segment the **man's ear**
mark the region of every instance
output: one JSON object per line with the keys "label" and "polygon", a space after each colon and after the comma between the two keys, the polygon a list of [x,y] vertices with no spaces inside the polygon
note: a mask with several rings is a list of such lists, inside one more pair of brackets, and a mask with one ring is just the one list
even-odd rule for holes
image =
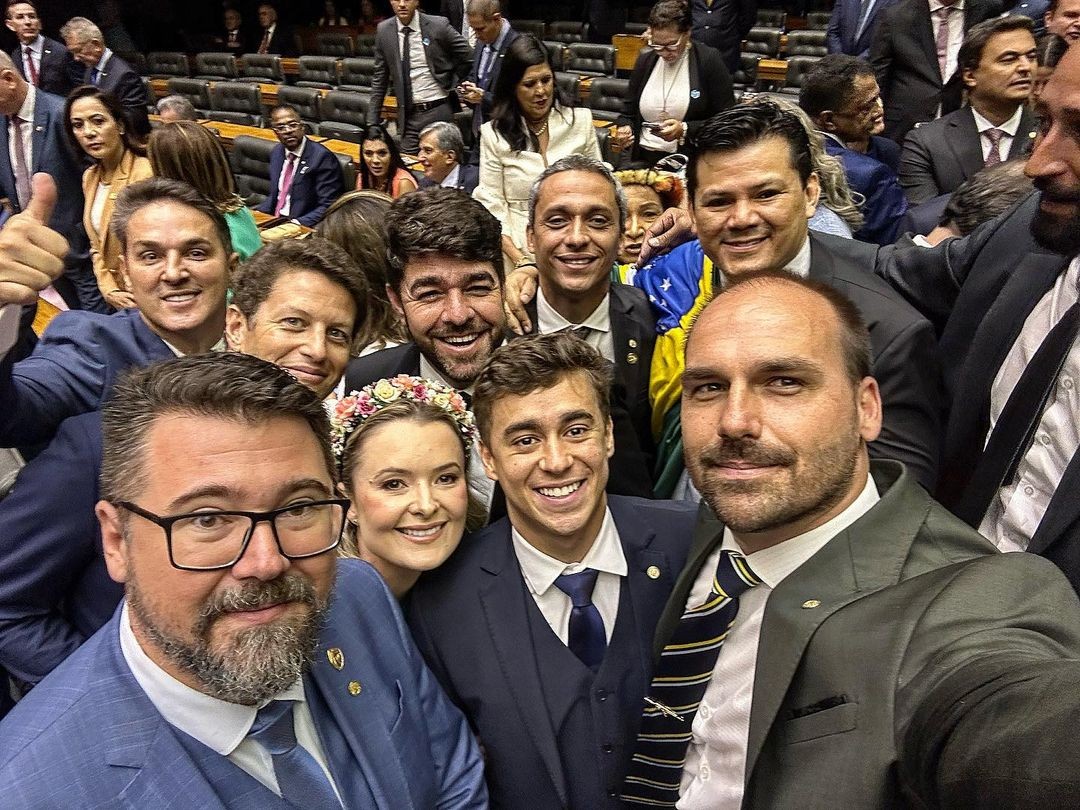
{"label": "man's ear", "polygon": [[248,329],[247,319],[235,304],[230,304],[226,311],[224,336],[229,350],[239,352],[244,351],[244,342]]}
{"label": "man's ear", "polygon": [[115,581],[122,584],[126,582],[129,574],[128,545],[124,539],[122,520],[118,510],[112,503],[102,500],[95,505],[95,513],[98,519],[101,530],[103,551],[108,572],[111,578]]}
{"label": "man's ear", "polygon": [[499,480],[495,465],[493,456],[487,445],[481,440],[478,445],[480,456],[486,475],[493,481]]}
{"label": "man's ear", "polygon": [[613,428],[613,421],[609,414],[606,424],[606,435],[605,439],[607,459],[612,459],[615,450],[615,446]]}
{"label": "man's ear", "polygon": [[964,68],[961,72],[961,79],[963,84],[969,91],[973,89],[978,85],[974,75],[974,71],[969,68]]}
{"label": "man's ear", "polygon": [[388,299],[398,316],[404,318],[404,310],[401,298],[397,291],[389,283],[385,287]]}
{"label": "man's ear", "polygon": [[528,225],[526,233],[527,241],[527,246],[530,254],[535,255],[534,232],[532,225]]}
{"label": "man's ear", "polygon": [[836,132],[836,125],[833,111],[829,110],[824,110],[816,117],[815,122],[822,131],[831,133]]}

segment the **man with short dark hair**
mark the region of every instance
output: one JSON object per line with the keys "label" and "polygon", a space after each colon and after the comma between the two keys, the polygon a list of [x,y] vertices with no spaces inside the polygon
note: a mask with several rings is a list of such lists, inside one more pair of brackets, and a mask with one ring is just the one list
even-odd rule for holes
{"label": "man with short dark hair", "polygon": [[254,208],[275,217],[283,217],[301,225],[312,227],[318,223],[329,206],[344,193],[344,182],[340,162],[327,148],[307,138],[304,125],[296,108],[286,104],[280,104],[271,109],[269,117],[270,125],[280,144],[272,150],[270,161],[270,195]]}
{"label": "man with short dark hair", "polygon": [[188,807],[430,807],[481,808],[487,805],[482,759],[464,718],[448,701],[414,649],[393,594],[369,565],[335,559],[349,504],[336,495],[327,416],[318,397],[278,367],[239,353],[181,358],[134,372],[119,384],[105,411],[102,498],[96,506],[109,575],[125,586],[125,600],[107,625],[24,699],[0,725],[0,773],[8,809],[32,810],[58,802],[78,806],[165,806],[179,795]]}
{"label": "man with short dark hair", "polygon": [[471,194],[478,184],[478,168],[465,162],[466,152],[460,129],[453,122],[437,121],[423,128],[420,134],[418,156],[424,171],[424,176],[418,185],[423,188],[439,185],[445,187],[458,189]]}
{"label": "man with short dark hair", "polygon": [[1080,38],[1080,0],[1051,0],[1045,15],[1046,32],[1061,37],[1071,44]]}
{"label": "man with short dark hair", "polygon": [[424,577],[410,593],[409,620],[418,644],[443,686],[468,717],[486,754],[486,775],[494,807],[619,809],[618,793],[649,668],[649,646],[658,613],[685,556],[694,510],[686,506],[604,494],[614,446],[608,394],[611,383],[610,363],[572,332],[523,337],[496,350],[477,378],[473,399],[485,468],[505,492],[508,517],[467,538],[446,565]]}
{"label": "man with short dark hair", "polygon": [[469,0],[466,15],[467,24],[475,36],[476,41],[471,70],[466,81],[458,87],[462,100],[474,106],[472,128],[474,137],[478,138],[481,125],[490,119],[493,106],[493,92],[506,50],[520,35],[502,15],[500,0]]}
{"label": "man with short dark hair", "polygon": [[25,79],[40,90],[64,97],[80,82],[81,71],[68,49],[62,44],[41,34],[42,24],[35,5],[27,0],[8,0],[6,11],[6,27],[16,35],[18,43],[11,56],[16,68]]}

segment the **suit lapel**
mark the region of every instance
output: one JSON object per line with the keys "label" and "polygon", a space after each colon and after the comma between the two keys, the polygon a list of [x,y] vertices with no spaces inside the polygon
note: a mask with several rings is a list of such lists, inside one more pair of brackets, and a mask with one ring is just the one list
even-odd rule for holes
{"label": "suit lapel", "polygon": [[[3,119],[3,124],[0,128],[0,167],[2,167],[6,175],[6,182],[5,186],[14,192],[16,188],[16,183],[14,173],[14,167],[11,162],[9,144],[10,119],[6,115]],[[12,202],[17,206],[17,199]]]}
{"label": "suit lapel", "polygon": [[1030,153],[1036,133],[1036,122],[1033,114],[1028,106],[1024,105],[1019,125],[1010,147],[1008,158],[1012,159],[1024,156]]}
{"label": "suit lapel", "polygon": [[642,345],[643,337],[637,328],[639,321],[633,317],[633,302],[622,295],[619,285],[612,284],[609,299],[610,324],[612,331],[613,347],[617,371],[631,401],[635,398],[640,387],[642,374],[648,374],[648,369],[642,370]]}
{"label": "suit lapel", "polygon": [[964,177],[970,177],[983,168],[984,163],[982,152],[981,136],[978,131],[971,106],[966,106],[959,115],[950,118],[946,138],[949,148],[955,156]]}
{"label": "suit lapel", "polygon": [[937,51],[933,31],[931,16],[927,14],[914,15],[911,10],[916,6],[911,6],[908,13],[909,23],[914,26],[917,44],[924,53],[927,60],[928,72],[931,76],[936,76],[940,84],[944,86],[945,80],[941,73],[938,62]]}
{"label": "suit lapel", "polygon": [[31,136],[31,163],[30,172],[34,173],[40,170],[45,144],[46,133],[48,129],[49,114],[44,105],[39,102],[35,104],[34,118],[32,123],[33,129]]}

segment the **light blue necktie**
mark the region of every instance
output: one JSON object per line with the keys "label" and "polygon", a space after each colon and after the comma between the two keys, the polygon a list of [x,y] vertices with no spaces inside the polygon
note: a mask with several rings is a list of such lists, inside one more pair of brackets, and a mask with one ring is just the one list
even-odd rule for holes
{"label": "light blue necktie", "polygon": [[96,67],[92,69],[90,78],[91,84],[96,86],[98,83],[99,71]]}
{"label": "light blue necktie", "polygon": [[324,771],[309,752],[298,744],[295,734],[293,718],[293,701],[276,700],[259,710],[249,735],[271,754],[275,773],[282,798],[294,806],[308,810],[340,809],[342,806]]}

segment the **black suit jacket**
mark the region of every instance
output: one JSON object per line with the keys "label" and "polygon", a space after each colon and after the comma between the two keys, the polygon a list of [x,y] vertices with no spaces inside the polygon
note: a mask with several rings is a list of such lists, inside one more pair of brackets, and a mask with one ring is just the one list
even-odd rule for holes
{"label": "black suit jacket", "polygon": [[481,104],[481,122],[487,122],[490,118],[493,107],[494,96],[493,92],[506,50],[521,34],[517,31],[510,27],[494,57],[494,63],[489,67],[485,82],[481,82],[479,78],[480,63],[486,45],[478,41],[474,49],[472,65],[468,78],[470,82],[479,86],[485,91]]}
{"label": "black suit jacket", "polygon": [[[267,53],[289,57],[298,55],[295,40],[292,29],[278,21],[268,44]],[[249,41],[253,51],[258,51],[267,30],[259,27],[256,37]]]}
{"label": "black suit jacket", "polygon": [[[38,73],[39,79],[37,87],[42,90],[65,98],[78,83],[83,70],[63,44],[47,37],[42,37],[43,41],[41,58]],[[29,81],[24,69],[22,47],[21,43],[10,52],[17,71]]]}
{"label": "black suit jacket", "polygon": [[[937,120],[920,125],[909,133],[905,139],[899,174],[899,178],[909,202],[916,204],[925,202],[939,195],[953,192],[962,183],[983,168],[982,143],[970,104]],[[1021,120],[1006,159],[1021,158],[1030,151],[1036,132],[1035,116],[1026,104],[1022,108]]]}
{"label": "black suit jacket", "polygon": [[[97,85],[104,91],[111,93],[120,101],[135,132],[143,138],[149,135],[150,127],[147,111],[148,100],[142,79],[132,67],[114,53],[110,57],[106,63],[105,68],[98,77]],[[92,68],[86,68],[82,81],[87,84],[91,84]]]}
{"label": "black suit jacket", "polygon": [[[885,106],[885,135],[899,142],[918,123],[932,120],[940,103],[943,115],[957,110],[961,104],[963,88],[958,68],[946,83],[940,74],[929,9],[927,0],[901,0],[880,14],[870,54]],[[999,0],[966,0],[963,25],[964,30],[1001,12]]]}
{"label": "black suit jacket", "polygon": [[[454,187],[464,191],[469,194],[473,192],[477,186],[479,181],[479,167],[465,163],[459,163],[459,170],[458,181]],[[418,182],[418,188],[428,188],[440,185],[430,180],[425,177],[421,177]]]}
{"label": "black suit jacket", "polygon": [[440,6],[439,15],[445,17],[456,31],[463,33],[463,26],[465,18],[464,0],[440,0]]}
{"label": "black suit jacket", "polygon": [[[407,618],[422,654],[453,702],[462,709],[484,747],[492,807],[559,810],[568,806],[568,782],[575,774],[565,772],[556,739],[553,719],[549,715],[536,655],[530,637],[531,596],[525,584],[511,540],[509,521],[502,520],[464,539],[455,554],[437,570],[423,576],[408,596]],[[620,588],[629,588],[639,635],[636,657],[621,663],[627,672],[622,681],[633,683],[650,672],[652,633],[672,586],[685,561],[696,510],[688,505],[617,497],[609,497],[609,506],[629,566]],[[626,729],[621,740],[612,740],[618,753],[632,743],[643,695],[631,689],[611,696],[621,702]],[[596,752],[580,750],[581,767],[592,767]]]}
{"label": "black suit jacket", "polygon": [[714,0],[710,5],[708,0],[691,0],[690,4],[692,19],[692,39],[715,49],[720,53],[729,73],[733,73],[739,69],[739,49],[742,40],[754,24],[757,11],[757,0]]}

